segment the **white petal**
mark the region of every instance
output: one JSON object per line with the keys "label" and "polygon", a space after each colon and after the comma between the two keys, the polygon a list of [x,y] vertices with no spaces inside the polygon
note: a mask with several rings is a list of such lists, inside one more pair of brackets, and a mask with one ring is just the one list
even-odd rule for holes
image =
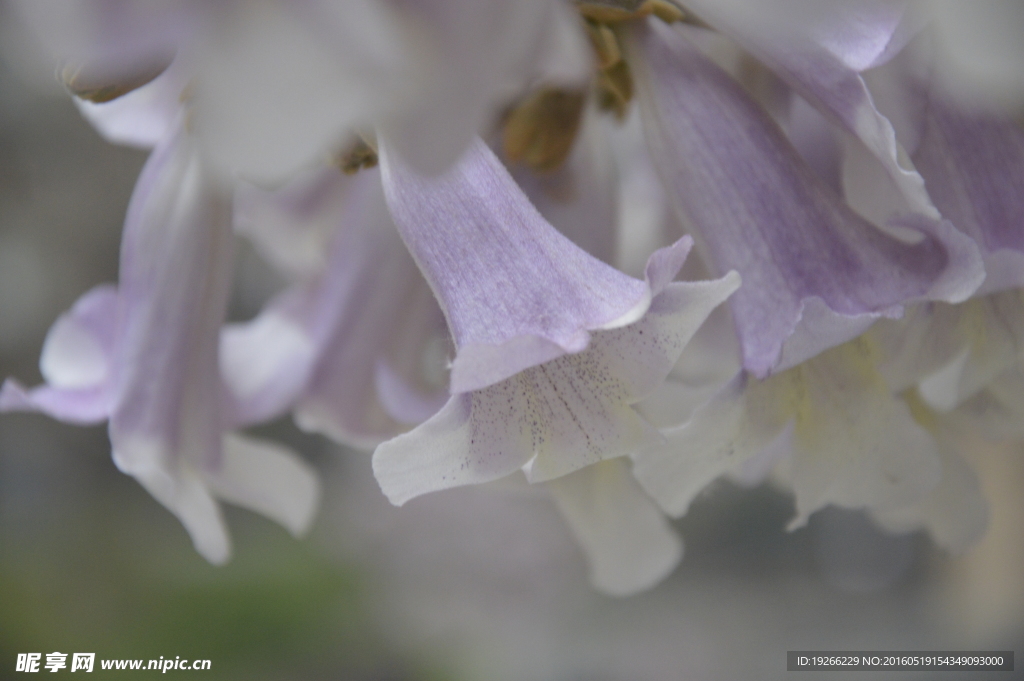
{"label": "white petal", "polygon": [[271,191],[245,182],[239,182],[236,190],[233,216],[236,231],[251,239],[261,256],[292,279],[308,278],[322,272],[327,266],[331,242],[340,226],[346,224],[344,218],[346,209],[353,201],[352,194],[364,186],[333,168],[318,166],[300,174],[283,187]]}
{"label": "white petal", "polygon": [[677,564],[683,553],[682,543],[662,514],[631,478],[626,461],[614,460],[603,462],[548,483],[557,505],[586,553],[590,569],[590,579],[595,588],[614,596],[627,596],[649,588],[665,577]]}
{"label": "white petal", "polygon": [[212,492],[221,499],[264,515],[278,522],[298,537],[308,531],[320,502],[320,483],[316,472],[298,456],[285,447],[266,441],[252,439],[235,434],[226,434],[224,440],[224,456],[221,470],[205,475]]}
{"label": "white petal", "polygon": [[732,273],[716,281],[672,283],[655,298],[643,319],[627,327],[594,334],[589,348],[582,353],[566,356],[522,373],[517,378],[530,382],[531,389],[545,395],[540,401],[555,417],[548,421],[543,441],[550,444],[536,446],[537,453],[526,472],[531,482],[553,479],[596,461],[627,454],[661,442],[648,422],[639,416],[632,405],[649,396],[665,379],[682,350],[710,313],[739,286],[739,275]]}
{"label": "white petal", "polygon": [[231,543],[218,505],[200,479],[186,463],[171,470],[166,465],[167,455],[159,441],[151,440],[122,438],[113,452],[113,459],[119,470],[133,477],[158,501],[174,514],[180,520],[192,539],[196,551],[211,563],[219,565],[227,562],[231,552]]}
{"label": "white petal", "polygon": [[183,60],[178,59],[166,71],[149,83],[109,102],[95,103],[77,98],[72,98],[81,113],[109,142],[150,149],[171,132],[182,108],[181,97],[189,75]]}
{"label": "white petal", "polygon": [[914,421],[906,403],[892,396],[873,364],[872,350],[866,341],[859,339],[829,351],[794,370],[795,390],[792,396],[796,418],[792,467],[792,484],[796,498],[797,516],[790,524],[791,529],[802,526],[813,512],[830,503],[847,508],[889,509],[907,505],[921,499],[939,483],[941,467],[932,437]]}
{"label": "white petal", "polygon": [[883,527],[894,532],[907,532],[918,529],[926,529],[938,545],[954,553],[961,553],[981,538],[987,528],[989,515],[988,505],[975,472],[947,441],[947,434],[938,435],[938,450],[942,465],[942,478],[939,484],[921,500],[911,505],[872,513],[875,521]]}
{"label": "white petal", "polygon": [[982,391],[964,402],[955,410],[945,416],[956,427],[972,428],[986,438],[998,440],[1017,440],[1024,439],[1024,373],[1020,364],[1000,375]]}
{"label": "white petal", "polygon": [[407,83],[402,60],[408,43],[386,13],[383,3],[359,0],[336,4],[325,2],[285,3],[251,0],[221,19],[223,30],[212,35],[200,57],[203,67],[195,82],[194,128],[215,160],[251,179],[276,182],[317,158],[334,152],[356,125],[366,125],[371,117],[393,102]]}
{"label": "white petal", "polygon": [[[269,307],[248,324],[227,324],[221,332],[219,357],[221,374],[226,386],[236,400],[246,406],[246,411],[252,408],[248,403],[269,393],[269,398],[281,394],[288,394],[291,399],[281,400],[280,408],[284,409],[297,395],[307,380],[308,365],[312,363],[316,348],[308,332],[295,320],[273,307]],[[281,409],[256,410],[264,417]],[[260,399],[259,402],[279,402],[272,399]],[[287,385],[293,379],[298,385]]]}
{"label": "white petal", "polygon": [[40,360],[40,368],[45,380],[52,386],[67,388],[81,388],[96,385],[104,381],[109,371],[108,359],[105,355],[102,347],[89,333],[66,318],[61,318],[55,323],[47,337]]}
{"label": "white petal", "polygon": [[[492,118],[536,76],[551,75],[557,83],[578,78],[580,43],[565,36],[564,9],[549,0],[422,0],[406,5],[405,10],[423,42],[418,58],[414,104],[400,111],[381,127],[400,155],[418,172],[433,176],[453,164],[471,143],[473,136],[483,133]],[[569,59],[556,69],[550,59],[562,51]]]}
{"label": "white petal", "polygon": [[755,456],[772,442],[785,425],[789,417],[777,393],[763,383],[758,383],[742,371],[706,404],[696,409],[686,423],[663,431],[666,443],[639,451],[634,456],[634,474],[647,493],[651,495],[667,513],[675,517],[684,515],[695,497],[711,482]]}
{"label": "white petal", "polygon": [[1013,366],[1024,354],[1024,296],[1019,290],[1011,290],[973,299],[959,305],[927,304],[912,308],[903,320],[882,321],[869,334],[880,350],[883,374],[893,391],[900,391],[920,383],[923,397],[935,408],[945,411],[952,409],[981,390],[998,376]]}
{"label": "white petal", "polygon": [[963,351],[943,368],[924,378],[919,385],[919,391],[923,399],[931,406],[940,411],[950,411],[959,403],[958,388],[963,376],[965,367],[969,358],[969,349],[965,347]]}
{"label": "white petal", "polygon": [[494,391],[483,390],[453,396],[443,408],[429,420],[412,431],[394,438],[378,446],[373,455],[373,472],[384,493],[393,504],[398,505],[425,493],[458,486],[495,480],[516,471],[525,464],[531,452],[530,444],[524,441],[525,433],[509,427],[507,416],[496,403],[503,395],[495,396]]}

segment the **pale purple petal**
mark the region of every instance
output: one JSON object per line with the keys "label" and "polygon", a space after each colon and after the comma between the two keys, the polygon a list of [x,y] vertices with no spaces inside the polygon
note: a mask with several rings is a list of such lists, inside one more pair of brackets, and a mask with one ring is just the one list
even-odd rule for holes
{"label": "pale purple petal", "polygon": [[25,388],[15,380],[8,378],[0,390],[0,412],[22,411],[41,412],[53,418],[69,423],[81,425],[91,425],[101,423],[109,418],[112,402],[112,394],[108,385],[81,389],[61,389],[43,385],[30,390]]}
{"label": "pale purple petal", "polygon": [[[858,0],[854,2],[790,0],[745,4],[758,6],[749,16],[742,16],[738,8],[729,4],[699,0],[693,8],[707,21],[735,39],[747,50],[763,62],[807,100],[862,143],[877,162],[877,167],[903,200],[902,211],[933,219],[939,217],[920,176],[899,149],[892,125],[877,109],[860,72],[888,61],[913,34],[913,22],[904,19],[908,3],[883,0]],[[782,17],[791,19],[783,24]]]}
{"label": "pale purple petal", "polygon": [[[449,397],[446,389],[442,388],[430,391],[418,390],[414,383],[402,376],[386,361],[382,360],[377,363],[375,374],[375,386],[377,398],[388,415],[402,424],[416,425],[425,421],[442,408]],[[423,353],[429,356],[430,349],[426,348]],[[444,340],[437,336],[436,340]]]}
{"label": "pale purple petal", "polygon": [[0,391],[0,411],[40,411],[56,419],[77,424],[92,424],[104,421],[109,417],[112,401],[112,366],[116,327],[116,289],[110,285],[100,285],[83,295],[70,310],[59,317],[48,333],[41,356],[40,369],[47,384],[28,390],[12,379],[7,380]]}
{"label": "pale purple petal", "polygon": [[[346,444],[373,445],[404,430],[405,418],[412,415],[403,399],[421,397],[420,411],[433,407],[419,422],[439,408],[435,393],[416,379],[432,336],[444,334],[443,318],[388,215],[377,171],[368,170],[351,179],[330,167],[302,183],[314,191],[296,193],[291,186],[282,190],[280,217],[282,224],[291,213],[297,222],[320,223],[333,222],[334,232],[323,271],[279,295],[252,322],[227,326],[222,337],[222,369],[234,403],[233,423],[257,423],[294,408],[297,421],[303,428],[322,432]],[[402,418],[389,414],[388,406],[395,406]]]}
{"label": "pale purple petal", "polygon": [[231,397],[232,422],[244,426],[277,417],[293,407],[308,385],[332,337],[357,305],[360,282],[372,273],[388,235],[384,226],[374,222],[367,209],[374,205],[367,190],[373,190],[373,181],[364,173],[350,179],[331,166],[301,177],[273,193],[253,187],[241,192],[242,216],[237,219],[271,260],[301,280],[269,302],[257,317],[246,323],[228,324],[221,333],[221,371]]}
{"label": "pale purple petal", "polygon": [[913,158],[944,217],[977,242],[985,258],[988,277],[980,289],[983,293],[1024,286],[1024,133],[1010,121],[989,113],[960,110],[934,94],[927,101],[923,136]]}
{"label": "pale purple petal", "polygon": [[[215,470],[219,464],[223,421],[221,410],[222,389],[218,367],[218,340],[231,282],[231,232],[229,195],[206,170],[192,140],[177,134],[158,146],[143,170],[128,209],[122,246],[120,280],[121,309],[116,371],[117,395],[110,423],[110,435],[115,452],[133,468],[150,465],[171,467],[185,459],[198,469]],[[139,460],[154,456],[161,461],[148,463]]]}
{"label": "pale purple petal", "polygon": [[378,259],[359,268],[360,279],[350,287],[337,328],[324,349],[312,380],[295,408],[295,420],[302,428],[323,433],[338,441],[362,447],[372,446],[423,421],[443,406],[447,398],[445,367],[449,349],[442,315],[431,293],[400,242],[396,239]]}
{"label": "pale purple petal", "polygon": [[[683,36],[654,22],[632,35],[636,79],[651,151],[677,208],[719,271],[736,268],[746,284],[731,300],[746,368],[762,378],[776,368],[784,354],[789,366],[861,332],[872,317],[898,314],[901,304],[920,299],[962,300],[976,289],[983,275],[976,247],[948,223],[906,218],[901,226],[918,232],[919,242],[911,245],[888,235],[856,215],[808,169],[777,127],[735,83],[692,46]],[[810,327],[799,335],[800,353],[784,352],[784,344],[802,322]],[[814,314],[806,314],[805,307],[817,297],[821,302]]]}
{"label": "pale purple petal", "polygon": [[455,167],[442,176],[428,179],[417,175],[381,146],[385,193],[395,223],[443,308],[458,351],[452,366],[451,391],[458,393],[491,385],[532,366],[587,348],[591,331],[625,325],[641,317],[652,296],[647,284],[626,276],[582,251],[544,220],[491,151],[478,139]]}
{"label": "pale purple petal", "polygon": [[86,65],[96,77],[116,80],[127,75],[134,75],[172,57],[180,44],[184,41],[195,25],[197,4],[188,0],[154,0],[142,2],[135,0],[17,0],[14,4],[22,13],[50,52],[59,59]]}
{"label": "pale purple petal", "polygon": [[326,269],[333,239],[344,219],[350,197],[359,191],[361,180],[341,174],[334,166],[319,165],[294,177],[283,187],[268,189],[241,181],[236,186],[233,210],[235,230],[249,239],[263,258],[293,281],[297,281],[317,276]]}
{"label": "pale purple petal", "polygon": [[251,425],[275,418],[289,410],[307,385],[318,354],[318,348],[308,329],[303,326],[302,312],[307,308],[304,288],[296,291],[289,291],[273,300],[251,322],[227,324],[221,332],[219,356],[221,373],[228,396],[229,422],[237,426]]}
{"label": "pale purple petal", "polygon": [[67,313],[61,315],[51,328],[44,342],[40,362],[41,373],[50,386],[58,388],[81,388],[94,387],[110,381],[117,323],[117,288],[108,284],[95,287],[81,297]]}
{"label": "pale purple petal", "polygon": [[618,233],[618,179],[607,135],[611,131],[607,121],[599,119],[588,108],[570,155],[562,166],[553,172],[535,173],[523,168],[512,167],[511,171],[514,178],[543,217],[578,246],[601,261],[611,264],[615,262]]}
{"label": "pale purple petal", "polygon": [[375,474],[385,493],[396,505],[423,493],[498,479],[523,466],[529,482],[546,482],[606,459],[623,456],[662,439],[657,430],[637,413],[633,405],[653,392],[666,377],[687,342],[711,311],[734,291],[740,282],[734,273],[717,281],[670,283],[689,247],[688,239],[653,255],[647,273],[656,295],[644,317],[627,327],[595,332],[589,346],[582,352],[563,355],[487,387],[455,395],[444,409],[420,427],[379,446],[374,455]]}

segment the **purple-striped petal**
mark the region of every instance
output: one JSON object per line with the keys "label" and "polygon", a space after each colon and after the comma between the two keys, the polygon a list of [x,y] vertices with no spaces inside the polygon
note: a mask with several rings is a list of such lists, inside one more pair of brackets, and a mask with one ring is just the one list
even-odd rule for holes
{"label": "purple-striped petal", "polygon": [[901,226],[917,233],[918,243],[908,244],[882,231],[855,214],[805,165],[779,129],[735,83],[679,34],[654,22],[635,31],[630,42],[650,150],[684,223],[693,229],[717,270],[736,268],[744,278],[744,285],[731,302],[742,346],[744,367],[762,377],[858,335],[877,317],[899,314],[901,304],[921,299],[963,300],[975,290],[984,276],[976,246],[946,222],[906,218]]}
{"label": "purple-striped petal", "polygon": [[233,423],[248,424],[266,420],[293,408],[299,425],[347,443],[366,447],[405,430],[408,418],[418,424],[441,407],[436,398],[440,385],[432,390],[419,379],[433,336],[444,340],[444,319],[388,215],[377,171],[368,170],[351,179],[330,167],[300,187],[281,190],[287,200],[278,217],[283,225],[291,213],[295,221],[317,223],[333,222],[335,231],[323,270],[279,295],[251,322],[226,326],[221,343],[222,370],[234,404]]}
{"label": "purple-striped petal", "polygon": [[618,227],[618,178],[607,134],[614,134],[608,122],[597,118],[593,111],[587,110],[577,139],[568,158],[562,166],[553,172],[536,173],[524,168],[513,167],[511,171],[515,180],[544,218],[575,244],[591,255],[606,263],[614,263],[617,249]]}
{"label": "purple-striped petal", "polygon": [[827,1],[788,0],[754,3],[723,3],[699,0],[692,7],[703,19],[736,40],[777,74],[798,93],[862,144],[874,160],[876,172],[880,171],[901,201],[894,214],[879,215],[875,206],[864,206],[870,219],[898,217],[899,213],[909,213],[936,220],[939,215],[919,175],[898,146],[892,124],[878,110],[860,72],[885,63],[900,50],[913,33],[913,21],[906,18],[908,2],[883,0]]}
{"label": "purple-striped petal", "polygon": [[987,277],[979,292],[983,293],[1024,286],[1024,132],[1011,122],[989,113],[959,110],[936,94],[927,100],[923,135],[913,158],[944,217],[977,242],[985,259]]}
{"label": "purple-striped petal", "polygon": [[206,170],[193,141],[179,133],[158,146],[144,168],[129,206],[122,246],[119,294],[121,302],[116,374],[117,389],[109,433],[118,465],[124,472],[147,471],[155,467],[173,471],[186,466],[213,471],[219,466],[224,422],[221,410],[221,385],[218,364],[218,340],[231,282],[231,234],[230,196]]}
{"label": "purple-striped petal", "polygon": [[455,394],[440,412],[418,428],[379,446],[374,454],[374,474],[388,498],[396,505],[430,491],[495,480],[523,467],[531,483],[551,480],[606,459],[626,455],[662,438],[632,406],[653,392],[668,374],[683,348],[710,312],[736,289],[740,279],[733,273],[717,281],[670,283],[689,247],[688,239],[653,255],[647,272],[655,297],[643,318],[625,327],[595,332],[588,347],[582,352],[563,355],[482,389]]}
{"label": "purple-striped petal", "polygon": [[443,175],[433,178],[420,177],[382,146],[381,155],[385,194],[396,225],[443,308],[457,348],[451,375],[451,392],[460,393],[495,384],[525,369],[587,348],[591,331],[614,328],[636,321],[649,306],[652,295],[649,285],[621,273],[581,250],[546,222],[487,146],[478,139],[456,166]]}

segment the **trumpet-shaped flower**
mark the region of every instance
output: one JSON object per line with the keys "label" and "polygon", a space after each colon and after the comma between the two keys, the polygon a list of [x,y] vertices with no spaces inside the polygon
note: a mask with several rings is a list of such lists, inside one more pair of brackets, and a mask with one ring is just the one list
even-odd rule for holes
{"label": "trumpet-shaped flower", "polygon": [[682,34],[654,22],[636,29],[630,43],[651,154],[685,225],[692,230],[715,270],[738,269],[746,284],[730,301],[741,343],[744,367],[759,377],[797,364],[860,333],[879,317],[899,315],[902,304],[924,299],[962,301],[976,289],[984,276],[976,245],[946,222],[907,215],[898,226],[915,234],[915,243],[909,243],[875,227],[854,212],[804,164],[777,126],[733,80],[696,49]]}
{"label": "trumpet-shaped flower", "polygon": [[318,484],[315,474],[298,457],[278,446],[228,433],[232,425],[223,407],[224,391],[218,367],[219,334],[227,303],[232,245],[229,192],[208,172],[194,142],[181,132],[164,140],[153,153],[138,182],[126,217],[119,286],[100,286],[84,296],[51,328],[40,363],[47,385],[28,391],[9,379],[0,395],[3,410],[38,410],[75,424],[108,421],[115,465],[134,478],[183,522],[200,554],[215,564],[227,560],[231,545],[215,497],[244,506],[271,517],[298,534],[307,529],[318,501]]}
{"label": "trumpet-shaped flower", "polygon": [[384,155],[385,190],[395,221],[443,308],[457,348],[451,375],[451,398],[438,414],[414,430],[379,446],[374,456],[375,473],[389,499],[398,504],[425,492],[497,479],[525,467],[530,481],[550,480],[605,459],[624,455],[659,434],[630,407],[663,381],[687,341],[707,315],[739,285],[735,274],[713,282],[671,283],[690,247],[686,239],[651,256],[645,282],[631,279],[582,252],[543,220],[487,147],[478,143],[454,169],[440,178],[424,179]]}

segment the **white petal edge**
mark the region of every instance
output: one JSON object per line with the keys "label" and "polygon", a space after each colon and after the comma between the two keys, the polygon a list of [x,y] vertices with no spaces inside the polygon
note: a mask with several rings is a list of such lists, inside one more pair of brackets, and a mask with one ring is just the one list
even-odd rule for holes
{"label": "white petal edge", "polygon": [[630,476],[628,462],[618,459],[599,463],[547,483],[557,505],[586,554],[588,560],[591,584],[599,590],[612,596],[628,596],[652,587],[670,573],[682,558],[683,545],[665,517]]}
{"label": "white petal edge", "polygon": [[966,460],[940,438],[937,447],[942,463],[942,478],[938,486],[920,501],[904,507],[871,513],[875,522],[889,531],[901,533],[925,528],[938,546],[957,554],[965,551],[983,536],[987,528],[989,517],[989,507],[977,476]]}
{"label": "white petal edge", "polygon": [[139,439],[133,439],[127,442],[122,441],[113,452],[113,460],[118,469],[134,478],[159,502],[175,515],[183,525],[191,538],[196,551],[213,565],[223,565],[231,556],[231,542],[219,506],[197,474],[184,465],[172,474],[163,464],[164,456],[158,443]]}
{"label": "white petal edge", "polygon": [[222,466],[216,473],[208,473],[204,475],[212,492],[220,499],[261,514],[279,523],[295,536],[301,536],[309,530],[320,502],[321,494],[319,477],[313,469],[292,451],[278,444],[230,433],[225,435]]}

